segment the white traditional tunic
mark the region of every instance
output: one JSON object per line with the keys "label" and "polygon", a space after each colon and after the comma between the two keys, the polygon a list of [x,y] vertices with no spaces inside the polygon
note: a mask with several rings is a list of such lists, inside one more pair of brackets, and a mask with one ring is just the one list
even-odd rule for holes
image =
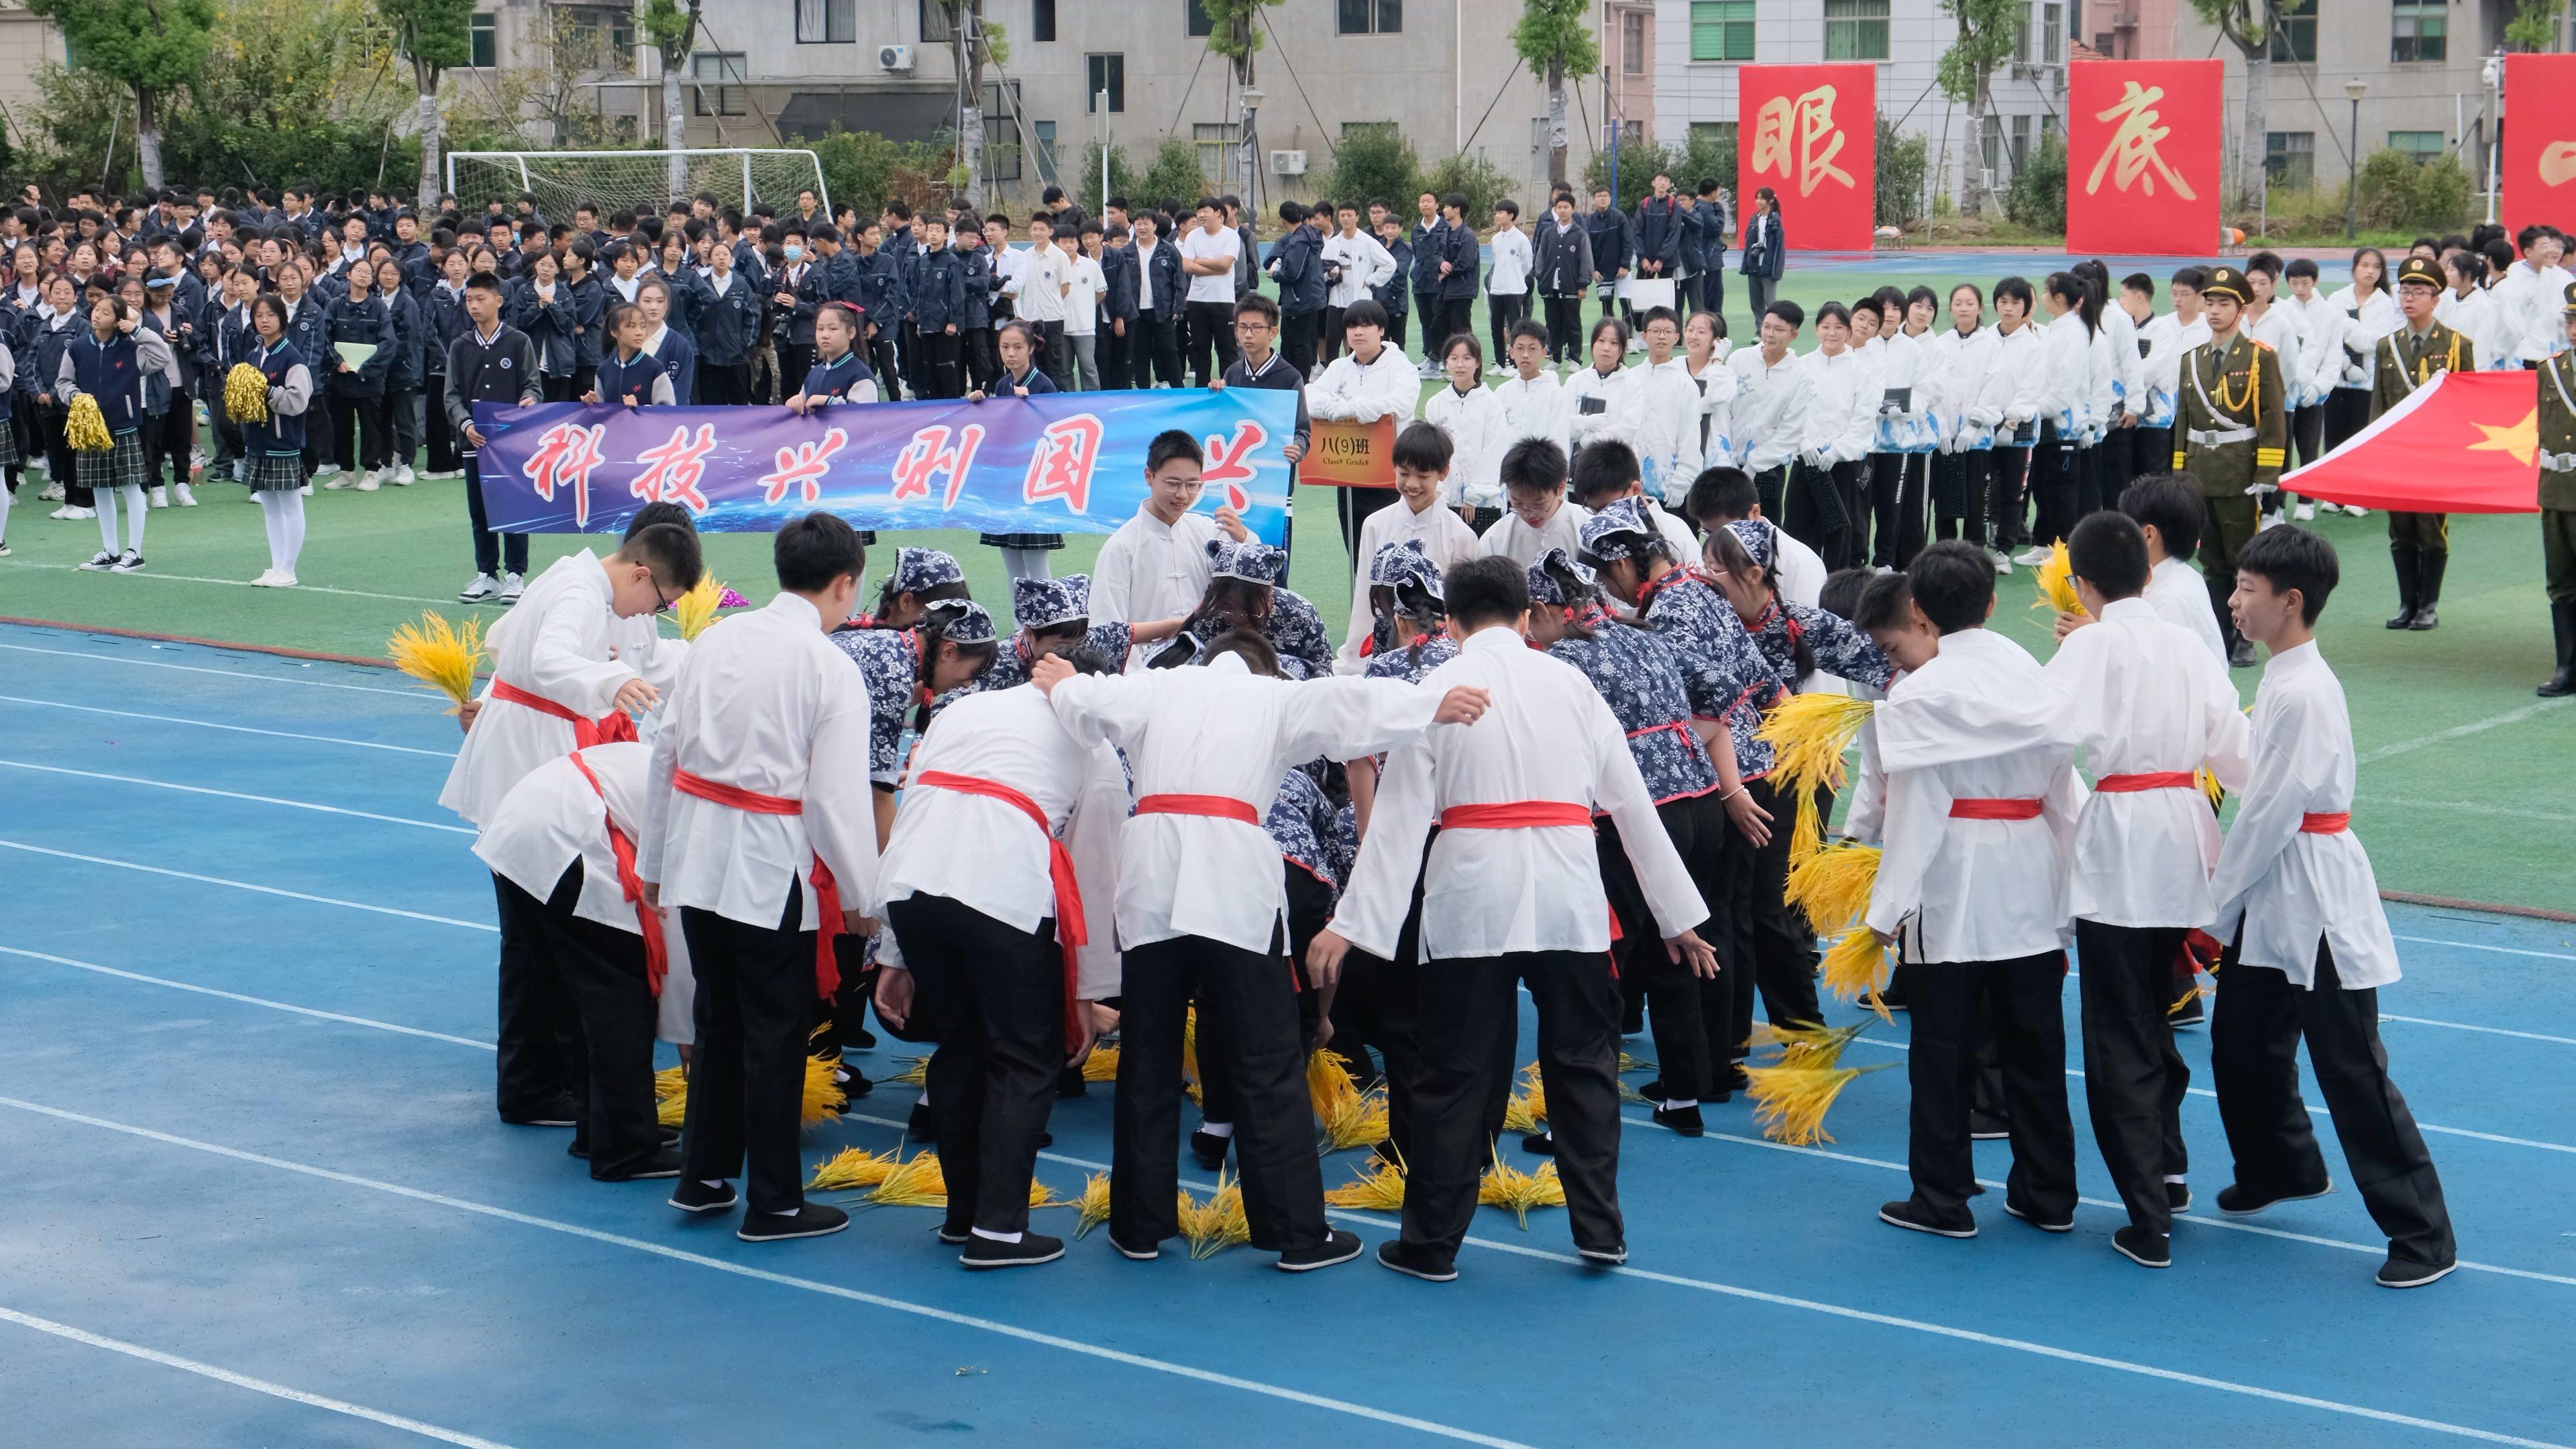
{"label": "white traditional tunic", "polygon": [[2141,598],[2159,617],[2190,630],[2222,665],[2226,663],[2227,651],[2203,575],[2184,559],[2168,557],[2153,566]]}
{"label": "white traditional tunic", "polygon": [[[1121,978],[1117,948],[1106,926],[1115,895],[1118,839],[1130,803],[1119,759],[1106,745],[1081,741],[1061,724],[1044,694],[1031,685],[966,695],[940,711],[922,740],[880,867],[878,890],[869,914],[881,917],[883,905],[919,894],[946,897],[1025,933],[1058,914],[1049,840],[1062,840],[1074,864],[1090,938],[1080,950],[1080,999],[1097,1000],[1118,995]],[[926,783],[941,773],[1002,784],[1028,798],[1046,816],[1043,826],[1012,802]]]}
{"label": "white traditional tunic", "polygon": [[611,658],[612,592],[605,570],[596,556],[585,550],[555,562],[530,585],[519,602],[486,636],[494,671],[481,697],[485,705],[468,730],[438,803],[479,826],[486,822],[511,787],[536,766],[571,752],[575,746],[575,724],[527,705],[492,696],[501,682],[548,700],[586,721],[609,712],[618,689],[641,673],[635,666]]}
{"label": "white traditional tunic", "polygon": [[1356,674],[1362,666],[1361,644],[1371,635],[1373,620],[1369,595],[1370,566],[1382,548],[1412,540],[1419,541],[1433,565],[1444,573],[1453,565],[1477,557],[1481,539],[1450,507],[1437,500],[1416,513],[1401,496],[1394,505],[1376,510],[1362,523],[1353,595],[1345,641],[1336,657],[1336,671]]}
{"label": "white traditional tunic", "polygon": [[1779,365],[1766,365],[1761,348],[1749,346],[1732,352],[1726,365],[1736,378],[1737,388],[1725,428],[1738,466],[1755,475],[1786,465],[1804,448],[1807,417],[1813,403],[1814,385],[1799,354],[1785,351]]}
{"label": "white traditional tunic", "polygon": [[[2139,597],[2108,602],[2098,622],[2070,633],[2044,670],[2071,700],[2070,721],[2097,785],[2079,812],[2063,915],[2121,927],[2198,927],[2215,912],[2208,881],[2221,845],[2216,817],[2191,775],[2204,764],[2231,791],[2243,788],[2251,735],[2227,671],[2188,630],[2165,621]],[[2116,789],[2120,776],[2182,776],[2182,784],[2164,788]]]}
{"label": "white traditional tunic", "polygon": [[[1605,813],[1614,820],[1660,932],[1669,939],[1700,924],[1709,913],[1666,833],[1615,714],[1579,670],[1529,646],[1515,629],[1493,625],[1468,636],[1457,657],[1426,675],[1422,691],[1435,698],[1457,685],[1488,688],[1492,705],[1474,724],[1437,727],[1390,755],[1379,785],[1370,825],[1331,928],[1373,956],[1392,957],[1418,874],[1426,871],[1421,933],[1425,961],[1541,951],[1607,952],[1610,923],[1590,814]],[[1580,823],[1476,829],[1453,817],[1424,856],[1421,843],[1446,813],[1465,807],[1553,802],[1585,817]]]}
{"label": "white traditional tunic", "polygon": [[[703,909],[744,924],[771,930],[779,926],[792,881],[808,879],[817,856],[832,873],[847,909],[873,899],[878,861],[873,798],[868,776],[870,709],[864,677],[827,639],[813,603],[783,591],[764,608],[720,619],[699,637],[680,670],[653,751],[638,869],[643,881],[660,883],[665,906]],[[801,815],[749,812],[673,789],[679,769],[719,785],[802,802]],[[817,928],[816,891],[802,891],[801,930]]]}
{"label": "white traditional tunic", "polygon": [[2349,826],[2357,766],[2346,699],[2339,681],[2312,641],[2267,660],[2254,709],[2252,768],[2211,884],[2218,907],[2212,932],[2224,941],[2242,932],[2237,964],[2280,970],[2294,985],[2313,989],[2319,941],[2331,944],[2338,982],[2346,989],[2376,988],[2399,981],[2401,971],[2368,856]]}
{"label": "white traditional tunic", "polygon": [[1184,616],[1196,607],[1204,596],[1213,569],[1207,545],[1219,536],[1212,516],[1194,510],[1168,525],[1141,504],[1136,514],[1104,541],[1093,568],[1089,610],[1093,623],[1145,622]]}
{"label": "white traditional tunic", "polygon": [[1297,683],[1252,675],[1238,656],[1225,653],[1206,665],[1117,677],[1079,676],[1055,685],[1050,701],[1058,718],[1079,738],[1103,740],[1123,750],[1133,770],[1139,804],[1156,796],[1211,796],[1242,803],[1249,819],[1181,813],[1139,813],[1125,824],[1121,840],[1115,920],[1121,950],[1192,934],[1252,952],[1268,952],[1285,902],[1278,847],[1261,824],[1288,767],[1321,757],[1348,760],[1392,750],[1430,726],[1441,694],[1398,681],[1331,678]]}
{"label": "white traditional tunic", "polygon": [[[1875,931],[1904,936],[1908,961],[1944,963],[2011,960],[2061,948],[2064,919],[2061,904],[2066,855],[2084,792],[2072,768],[2074,738],[2067,697],[2021,646],[1990,630],[1972,629],[1942,636],[1938,657],[1895,681],[1875,713],[1878,764],[1884,773],[1884,852],[1865,923]],[[2025,820],[1953,817],[1954,801],[2036,801],[2039,813]]]}
{"label": "white traditional tunic", "polygon": [[1507,509],[1502,518],[1486,530],[1479,540],[1478,553],[1481,557],[1507,557],[1527,568],[1552,548],[1563,548],[1571,557],[1580,553],[1579,530],[1589,511],[1569,501],[1562,501],[1543,526],[1533,529],[1516,512]]}

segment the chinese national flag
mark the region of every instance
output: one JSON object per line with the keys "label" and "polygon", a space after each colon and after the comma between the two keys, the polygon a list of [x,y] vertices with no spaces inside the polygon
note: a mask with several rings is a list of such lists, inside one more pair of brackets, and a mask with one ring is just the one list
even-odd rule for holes
{"label": "chinese national flag", "polygon": [[2397,511],[2449,513],[2538,512],[2537,372],[2500,372],[2441,372],[2326,457],[2284,475],[2283,489],[2331,502]]}
{"label": "chinese national flag", "polygon": [[2503,221],[2510,235],[2526,225],[2560,223],[2576,193],[2576,56],[2561,54],[2513,54],[2505,57],[2504,90],[2512,105],[2512,124],[2501,129],[2500,173]]}

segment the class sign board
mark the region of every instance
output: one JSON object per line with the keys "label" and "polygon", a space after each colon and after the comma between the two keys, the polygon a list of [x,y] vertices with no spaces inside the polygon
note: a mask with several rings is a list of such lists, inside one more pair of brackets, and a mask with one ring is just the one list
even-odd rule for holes
{"label": "class sign board", "polygon": [[1769,186],[1779,199],[1784,239],[1792,250],[1867,251],[1873,246],[1877,67],[1871,64],[1823,64],[1819,65],[1743,65],[1738,72],[1740,157],[1739,211],[1749,226],[1751,196],[1758,187]]}
{"label": "class sign board", "polygon": [[1298,482],[1345,487],[1395,487],[1392,454],[1396,430],[1391,417],[1366,423],[1312,418],[1308,450],[1299,463]]}
{"label": "class sign board", "polygon": [[2203,257],[2216,245],[2220,220],[2224,62],[2212,59],[2164,61],[2075,61],[2069,68],[2068,95],[2067,231],[2070,252]]}

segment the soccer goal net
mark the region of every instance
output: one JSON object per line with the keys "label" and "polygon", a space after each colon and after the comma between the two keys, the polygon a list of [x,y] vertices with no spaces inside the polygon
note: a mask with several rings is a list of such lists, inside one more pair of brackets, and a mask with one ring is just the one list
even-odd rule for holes
{"label": "soccer goal net", "polygon": [[674,199],[712,192],[724,204],[748,211],[755,203],[768,202],[783,216],[793,208],[799,190],[814,189],[827,214],[830,202],[817,157],[808,149],[703,149],[699,150],[456,152],[446,156],[446,186],[469,216],[495,200],[508,204],[526,192],[550,220],[569,221],[577,205],[594,204],[602,218],[624,209],[658,212]]}

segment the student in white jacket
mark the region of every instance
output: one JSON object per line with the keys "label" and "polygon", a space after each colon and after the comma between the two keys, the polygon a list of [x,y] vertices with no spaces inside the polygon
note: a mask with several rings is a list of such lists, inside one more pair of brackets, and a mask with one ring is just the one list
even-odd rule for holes
{"label": "student in white jacket", "polygon": [[[2264,250],[2247,259],[2244,268],[2252,297],[2243,314],[2242,328],[2249,337],[2272,350],[2285,380],[2285,401],[2309,367],[2305,338],[2296,312],[2276,304],[2284,263],[2277,254]],[[2277,519],[2284,505],[2283,497],[2276,488],[2262,495],[2263,512]]]}
{"label": "student in white jacket", "polygon": [[1570,457],[1587,443],[1598,439],[1634,442],[1643,435],[1643,376],[1624,367],[1631,333],[1625,323],[1612,316],[1595,322],[1589,337],[1590,364],[1568,376],[1564,384],[1564,409]]}
{"label": "student in white jacket", "polygon": [[1357,301],[1372,298],[1376,289],[1395,276],[1396,262],[1383,245],[1359,226],[1359,209],[1353,202],[1340,202],[1336,212],[1337,229],[1324,240],[1321,255],[1330,276],[1318,366],[1328,365],[1343,352],[1343,320],[1348,308]]}
{"label": "student in white jacket", "polygon": [[2015,561],[2036,567],[2048,560],[2050,545],[2062,539],[2078,517],[2077,483],[2093,412],[2090,390],[2096,366],[2093,343],[2098,330],[2100,303],[2085,280],[2069,272],[2050,273],[2044,284],[2044,305],[2052,318],[2042,335],[2037,418],[2039,429],[2031,460],[2030,487],[2036,507],[2030,546]]}
{"label": "student in white jacket", "polygon": [[[2342,340],[2350,321],[2318,289],[2318,270],[2313,260],[2302,258],[2289,262],[2285,270],[2288,295],[2274,299],[2273,308],[2296,318],[2304,338],[2297,375],[2286,373],[2284,405],[2292,409],[2291,436],[2302,465],[2316,461],[2323,453],[2325,403],[2340,372]],[[2313,501],[2303,496],[2298,501],[2296,517],[2302,522],[2314,517]]]}
{"label": "student in white jacket", "polygon": [[1698,312],[1686,319],[1683,326],[1684,374],[1690,379],[1696,394],[1696,429],[1702,468],[1732,463],[1732,447],[1727,428],[1738,381],[1727,363],[1728,346],[1723,318],[1716,313]]}
{"label": "student in white jacket", "polygon": [[2012,552],[2030,543],[2025,507],[2042,403],[2043,330],[2032,315],[2037,302],[2029,282],[2017,276],[1998,281],[1994,290],[1996,348],[1987,368],[1979,404],[1994,416],[1993,451],[1989,458],[1989,548],[2000,574],[2010,572]]}
{"label": "student in white jacket", "polygon": [[[1343,327],[1349,353],[1337,359],[1304,389],[1310,418],[1363,423],[1391,417],[1398,427],[1415,417],[1419,406],[1421,378],[1401,349],[1385,342],[1386,313],[1373,299],[1361,299],[1344,310]],[[1358,530],[1369,514],[1394,502],[1394,489],[1344,488],[1335,490],[1345,546],[1356,548]]]}
{"label": "student in white jacket", "polygon": [[2129,412],[2138,420],[2131,434],[2131,478],[2168,472],[2171,466],[2171,429],[2178,399],[2179,367],[2184,350],[2181,319],[2171,314],[2158,314],[2154,309],[2155,281],[2148,273],[2138,272],[2123,279],[2118,307],[2132,324],[2133,348],[2138,358],[2137,384],[2130,397]]}
{"label": "student in white jacket", "polygon": [[1999,412],[1981,402],[1986,376],[1998,348],[1996,333],[1983,326],[1984,294],[1978,284],[1962,282],[1950,289],[1948,325],[1925,335],[1926,377],[1931,396],[1926,408],[1935,441],[1930,490],[1934,533],[1937,539],[1961,538],[1982,547],[1987,541],[1988,466]]}
{"label": "student in white jacket", "polygon": [[1646,361],[1640,370],[1639,434],[1635,442],[1649,495],[1678,510],[1686,497],[1690,484],[1703,466],[1700,427],[1702,392],[1688,369],[1688,359],[1676,351],[1681,341],[1679,318],[1669,309],[1656,307],[1640,315],[1640,326],[1647,343]]}
{"label": "student in white jacket", "polygon": [[[2563,299],[2565,287],[2576,282],[2576,277],[2560,265],[2566,249],[2566,238],[2553,227],[2525,226],[2514,239],[2522,258],[2509,267],[2499,288],[2501,302],[2515,339],[2514,356],[2526,363],[2544,362],[2558,351],[2563,332]],[[2389,328],[2373,335],[2372,344],[2396,326],[2394,320]]]}
{"label": "student in white jacket", "polygon": [[2386,262],[2377,248],[2363,247],[2355,251],[2351,265],[2353,282],[2330,296],[2328,305],[2343,313],[2347,321],[2341,340],[2340,377],[2328,396],[2324,444],[2330,452],[2369,422],[2374,357],[2378,340],[2403,323],[2388,284]]}
{"label": "student in white jacket", "polygon": [[1804,429],[1814,390],[1802,358],[1790,350],[1806,317],[1799,304],[1786,300],[1769,303],[1758,323],[1759,345],[1733,351],[1726,364],[1736,378],[1736,396],[1728,411],[1727,432],[1735,464],[1753,477],[1765,516],[1783,518],[1790,468],[1804,445]]}
{"label": "student in white jacket", "polygon": [[1554,443],[1561,452],[1566,449],[1563,382],[1547,362],[1546,324],[1525,319],[1511,328],[1507,375],[1492,387],[1504,414],[1508,440],[1539,439]]}
{"label": "student in white jacket", "polygon": [[2099,338],[2108,373],[2106,410],[2098,422],[2102,433],[2096,445],[2095,471],[2084,500],[2084,513],[2109,507],[2127,482],[2140,471],[2165,471],[2170,459],[2158,461],[2151,470],[2143,467],[2136,451],[2138,422],[2144,391],[2144,363],[2136,332],[2136,319],[2119,303],[2126,287],[2115,283],[2105,263],[2093,258],[2078,269],[2092,280],[2102,301]]}
{"label": "student in white jacket", "polygon": [[[1478,533],[1499,519],[1504,502],[1499,473],[1500,457],[1512,440],[1501,398],[1483,384],[1483,350],[1472,334],[1461,333],[1449,340],[1441,361],[1446,381],[1424,402],[1421,416],[1447,438],[1454,453],[1444,466],[1446,481],[1439,502]],[[1362,552],[1359,558],[1373,558],[1373,552]]]}
{"label": "student in white jacket", "polygon": [[2474,342],[2481,370],[2514,370],[2522,367],[2497,294],[2485,284],[2489,275],[2485,259],[2474,251],[2454,250],[2441,259],[2450,286],[2436,302],[2435,319]]}
{"label": "student in white jacket", "polygon": [[1862,562],[1859,532],[1864,507],[1863,471],[1873,440],[1876,405],[1879,399],[1878,369],[1852,348],[1851,312],[1842,303],[1826,302],[1817,311],[1818,350],[1801,359],[1813,393],[1805,415],[1796,477],[1787,499],[1782,527],[1817,551],[1834,570]]}

